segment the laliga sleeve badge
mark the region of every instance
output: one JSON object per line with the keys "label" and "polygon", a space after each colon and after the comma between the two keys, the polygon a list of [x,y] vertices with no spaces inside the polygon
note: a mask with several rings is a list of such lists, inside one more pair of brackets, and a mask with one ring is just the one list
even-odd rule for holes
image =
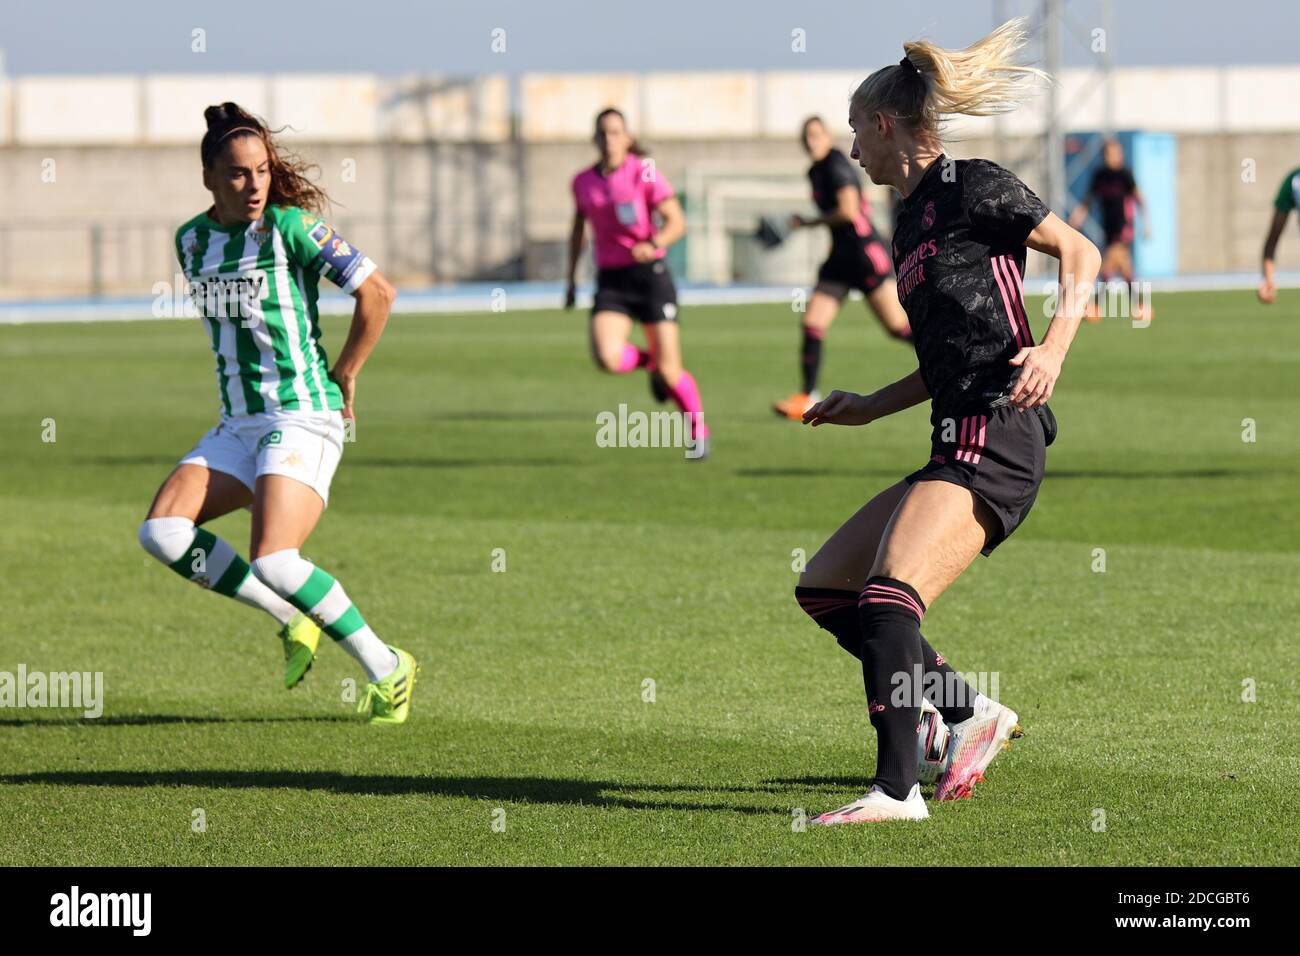
{"label": "laliga sleeve badge", "polygon": [[332,228],[324,222],[316,219],[313,226],[308,229],[308,237],[318,248],[323,249],[334,234]]}

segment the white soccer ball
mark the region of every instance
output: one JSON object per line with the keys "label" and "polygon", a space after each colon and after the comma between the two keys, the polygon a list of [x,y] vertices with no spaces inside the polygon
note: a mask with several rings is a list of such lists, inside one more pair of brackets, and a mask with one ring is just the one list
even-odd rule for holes
{"label": "white soccer ball", "polygon": [[949,750],[950,730],[940,713],[926,700],[922,706],[917,739],[918,780],[922,786],[933,785],[950,764],[952,755]]}

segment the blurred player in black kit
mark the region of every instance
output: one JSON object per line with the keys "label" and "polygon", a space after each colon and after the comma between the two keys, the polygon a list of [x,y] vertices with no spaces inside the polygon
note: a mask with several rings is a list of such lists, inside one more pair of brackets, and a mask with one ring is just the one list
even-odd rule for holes
{"label": "blurred player in black kit", "polygon": [[828,226],[832,247],[818,274],[818,280],[802,318],[802,337],[800,350],[801,390],[772,406],[777,414],[797,421],[818,398],[817,385],[822,357],[822,342],[851,288],[862,292],[870,309],[891,337],[910,339],[910,326],[897,298],[889,251],[870,221],[870,206],[862,190],[856,168],[835,145],[821,118],[813,115],[804,122],[800,139],[813,162],[808,171],[813,197],[821,215],[813,220],[794,215],[790,221],[791,229]]}

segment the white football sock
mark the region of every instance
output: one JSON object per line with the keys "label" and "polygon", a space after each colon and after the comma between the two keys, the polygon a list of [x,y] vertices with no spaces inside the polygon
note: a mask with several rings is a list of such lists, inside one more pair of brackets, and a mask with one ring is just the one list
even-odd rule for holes
{"label": "white football sock", "polygon": [[137,535],[144,549],[175,572],[205,588],[265,611],[282,624],[286,624],[297,613],[294,607],[249,573],[249,567],[228,543],[205,529],[197,529],[188,517],[171,516],[144,520]]}
{"label": "white football sock", "polygon": [[396,655],[368,626],[339,583],[327,573],[300,555],[298,549],[285,549],[257,558],[253,563],[253,571],[264,583],[312,618],[326,634],[360,663],[371,682],[385,678],[396,669],[398,662]]}

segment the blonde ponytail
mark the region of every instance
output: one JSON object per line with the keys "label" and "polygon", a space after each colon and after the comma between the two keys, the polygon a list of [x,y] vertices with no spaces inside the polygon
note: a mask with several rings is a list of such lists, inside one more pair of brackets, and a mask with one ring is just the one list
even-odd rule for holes
{"label": "blonde ponytail", "polygon": [[1050,79],[1045,72],[1015,62],[1028,39],[1023,17],[1005,23],[975,43],[963,50],[948,50],[926,40],[904,43],[905,56],[899,64],[876,70],[854,91],[850,109],[862,116],[882,112],[908,124],[916,132],[937,137],[945,115],[991,116],[1015,110],[1027,98],[1033,79]]}

